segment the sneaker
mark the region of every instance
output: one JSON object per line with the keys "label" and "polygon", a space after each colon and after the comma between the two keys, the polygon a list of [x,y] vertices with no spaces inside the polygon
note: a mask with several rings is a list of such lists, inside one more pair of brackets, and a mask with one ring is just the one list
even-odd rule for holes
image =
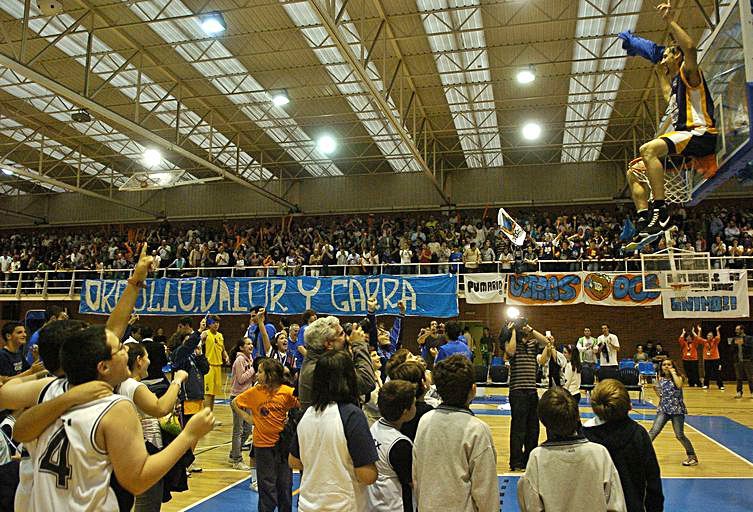
{"label": "sneaker", "polygon": [[243,462],[241,460],[240,462],[236,462],[232,464],[232,469],[236,470],[247,471],[248,471],[252,468]]}
{"label": "sneaker", "polygon": [[735,398],[739,399],[742,398],[742,392],[737,392],[735,396]]}
{"label": "sneaker", "polygon": [[690,457],[682,462],[683,467],[684,466],[696,466],[699,464],[698,460],[696,456],[690,456]]}
{"label": "sneaker", "polygon": [[720,391],[724,391],[725,389],[724,385],[723,387],[722,385],[719,389]]}
{"label": "sneaker", "polygon": [[203,468],[200,467],[193,464],[189,466],[188,470],[192,473],[199,473],[203,471]]}
{"label": "sneaker", "polygon": [[251,481],[250,486],[249,484],[249,489],[255,492],[258,492],[258,485],[257,481]]}
{"label": "sneaker", "polygon": [[702,385],[702,389],[708,389],[708,386],[704,385],[703,387]]}
{"label": "sneaker", "polygon": [[647,210],[637,217],[635,225],[635,233],[639,233],[646,229],[649,221],[649,213]]}

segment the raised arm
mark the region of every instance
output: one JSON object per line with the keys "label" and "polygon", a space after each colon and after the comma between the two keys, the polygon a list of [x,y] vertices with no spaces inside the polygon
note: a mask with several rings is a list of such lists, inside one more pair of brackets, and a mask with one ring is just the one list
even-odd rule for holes
{"label": "raised arm", "polygon": [[517,335],[515,327],[513,322],[508,322],[507,327],[511,332],[511,336],[505,345],[505,351],[509,357],[513,357],[515,355],[517,348]]}
{"label": "raised arm", "polygon": [[259,308],[258,312],[256,316],[257,328],[262,339],[264,351],[265,356],[269,354],[271,349],[271,342],[266,328],[265,317],[265,308]]}
{"label": "raised arm", "polygon": [[146,242],[143,242],[140,256],[132,275],[127,281],[127,285],[116,305],[109,317],[105,327],[112,332],[120,339],[125,331],[139,295],[142,288],[153,263],[153,257],[148,254]]}
{"label": "raised arm", "polygon": [[136,406],[142,411],[150,416],[158,418],[165,416],[173,410],[182,384],[188,377],[188,373],[183,370],[178,370],[164,395],[158,398],[155,394],[148,389],[146,385],[139,386],[134,395],[133,400]]}
{"label": "raised arm", "polygon": [[689,35],[676,21],[672,20],[673,14],[670,1],[657,5],[657,9],[661,17],[665,20],[672,35],[678,46],[682,49],[684,57],[683,66],[683,70],[690,83],[691,86],[697,86],[700,82],[700,77],[698,73],[697,52],[696,43]]}

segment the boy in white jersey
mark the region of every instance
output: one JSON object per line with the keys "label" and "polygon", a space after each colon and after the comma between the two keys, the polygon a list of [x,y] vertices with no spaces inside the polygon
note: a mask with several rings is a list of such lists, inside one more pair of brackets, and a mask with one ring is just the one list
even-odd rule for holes
{"label": "boy in white jersey", "polygon": [[415,384],[400,380],[390,380],[379,390],[378,405],[381,418],[371,426],[370,431],[376,443],[378,458],[376,464],[378,472],[377,481],[368,487],[368,502],[369,510],[377,510],[385,512],[411,512],[415,510],[412,492],[412,453],[413,445],[409,438],[400,432],[402,425],[414,418],[416,413],[415,396]]}
{"label": "boy in white jersey", "polygon": [[[34,480],[28,502],[19,505],[19,492],[15,509],[30,511],[57,509],[64,510],[114,511],[118,509],[113,490],[108,486],[113,470],[124,489],[134,494],[141,494],[163,476],[185,452],[213,427],[214,418],[208,408],[196,414],[177,438],[164,450],[150,457],[146,451],[139,419],[132,403],[122,397],[108,396],[67,411],[59,417],[52,416],[53,409],[46,402],[26,412],[39,416],[38,424],[44,427],[33,448],[29,444]],[[127,354],[120,340],[152,262],[143,245],[139,262],[106,326],[94,326],[74,332],[65,342],[61,351],[61,364],[72,388],[100,379],[114,388],[128,377]]]}

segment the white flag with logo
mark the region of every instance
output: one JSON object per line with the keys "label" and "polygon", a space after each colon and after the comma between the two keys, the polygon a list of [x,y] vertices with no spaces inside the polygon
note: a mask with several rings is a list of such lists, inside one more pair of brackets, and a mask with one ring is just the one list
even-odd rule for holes
{"label": "white flag with logo", "polygon": [[465,274],[465,298],[467,303],[472,304],[495,303],[500,303],[504,302],[506,291],[506,275],[497,273],[479,273],[477,274]]}
{"label": "white flag with logo", "polygon": [[502,208],[500,208],[498,214],[498,223],[503,233],[516,245],[521,247],[524,243],[527,235],[524,229]]}

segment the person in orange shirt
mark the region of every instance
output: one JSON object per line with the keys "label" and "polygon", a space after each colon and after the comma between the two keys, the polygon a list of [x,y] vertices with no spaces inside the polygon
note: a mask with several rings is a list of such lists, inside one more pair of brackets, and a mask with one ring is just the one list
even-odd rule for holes
{"label": "person in orange shirt", "polygon": [[691,333],[688,333],[684,328],[678,340],[681,350],[684,371],[688,378],[688,383],[691,387],[696,386],[701,387],[701,383],[699,378],[698,357],[697,349],[699,336],[695,333],[695,328],[691,328]]}
{"label": "person in orange shirt", "polygon": [[[242,393],[230,402],[232,409],[246,421],[254,424],[253,439],[259,497],[259,512],[272,512],[276,509],[280,512],[292,512],[292,471],[287,462],[287,449],[278,442],[290,410],[300,406],[298,399],[293,394],[293,388],[283,384],[284,374],[283,366],[279,361],[269,358],[259,359],[257,375],[258,384]],[[250,415],[245,409],[251,410]]]}
{"label": "person in orange shirt", "polygon": [[[721,326],[716,326],[716,335],[709,331],[705,339],[698,337],[703,346],[704,370],[703,389],[708,389],[710,381],[713,376],[717,383],[719,389],[724,391],[724,383],[721,376],[721,361],[718,348],[720,340],[720,330]],[[701,328],[699,324],[696,334],[701,335]]]}

